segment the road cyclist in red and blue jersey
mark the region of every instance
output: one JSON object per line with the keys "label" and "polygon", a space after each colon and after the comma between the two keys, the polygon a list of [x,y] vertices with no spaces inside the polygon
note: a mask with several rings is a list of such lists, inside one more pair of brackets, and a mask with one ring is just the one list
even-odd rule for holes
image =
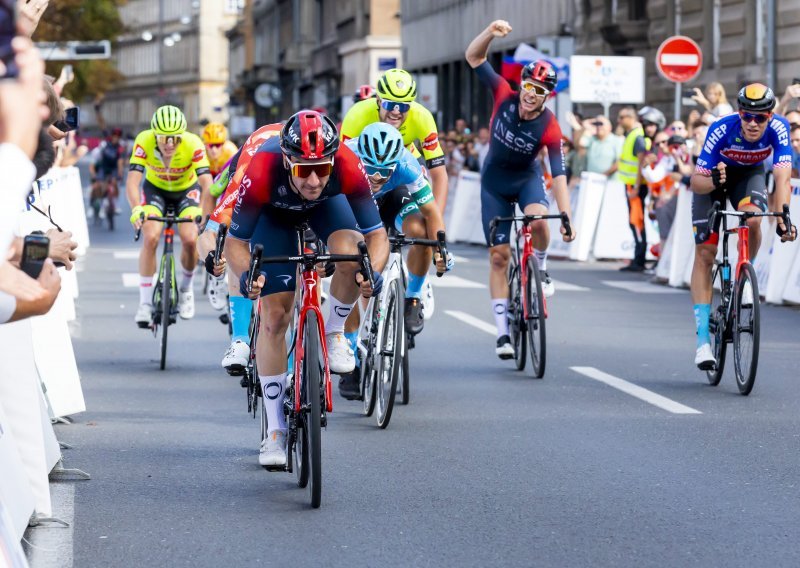
{"label": "road cyclist in red and blue jersey", "polygon": [[[511,256],[509,240],[510,222],[499,223],[493,244],[489,242],[490,224],[492,218],[512,216],[515,201],[526,215],[546,215],[549,207],[543,175],[537,156],[542,148],[546,148],[553,178],[552,191],[560,211],[571,215],[561,130],[554,114],[543,105],[558,83],[555,69],[547,61],[537,61],[528,64],[522,69],[519,92],[513,90],[507,81],[495,72],[486,59],[492,39],[505,37],[512,29],[507,21],[495,20],[471,42],[466,51],[466,59],[483,83],[491,89],[494,100],[489,150],[481,171],[481,203],[484,234],[490,249],[490,294],[498,335],[496,353],[502,359],[514,358],[514,351],[509,335],[507,314],[509,289],[507,271]],[[531,224],[534,250],[543,278],[543,290],[546,297],[553,294],[554,286],[546,270],[547,250],[550,238],[548,223],[540,219]],[[575,238],[575,230],[568,237],[562,227],[562,238],[568,242]]]}
{"label": "road cyclist in red and blue jersey", "polygon": [[[691,290],[697,330],[697,346],[695,364],[702,370],[713,370],[715,360],[710,343],[709,318],[712,293],[712,269],[716,258],[719,239],[719,218],[715,227],[708,227],[708,217],[714,202],[725,203],[726,197],[737,211],[763,212],[767,210],[766,176],[765,163],[771,154],[775,188],[774,212],[781,212],[784,204],[789,204],[791,193],[790,183],[792,160],[788,121],[782,116],[773,113],[776,101],[773,91],[763,84],[753,83],[742,88],[738,95],[738,112],[718,118],[709,128],[691,180],[691,189],[693,193],[692,218],[696,247],[691,282]],[[748,218],[750,260],[754,259],[761,244],[761,218]],[[797,232],[794,226],[787,230],[782,219],[777,217],[776,230],[782,241],[795,240]],[[746,305],[758,301],[747,286],[744,291],[742,303]]]}
{"label": "road cyclist in red and blue jersey", "polygon": [[[328,301],[331,309],[325,327],[330,371],[338,374],[351,372],[355,367],[354,355],[344,335],[344,325],[361,291],[364,296],[379,293],[382,280],[380,274],[389,256],[389,243],[361,161],[350,149],[340,143],[336,126],[326,115],[304,109],[288,119],[279,136],[268,139],[254,154],[244,173],[232,215],[226,249],[227,261],[245,287],[249,279],[250,245],[262,244],[264,256],[290,256],[297,253],[296,227],[304,221],[327,246],[331,254],[357,255],[359,242],[366,241],[375,275],[374,288],[360,276],[357,263],[340,263],[333,274]],[[259,463],[263,466],[279,467],[286,464],[287,427],[283,410],[287,379],[287,357],[285,335],[291,320],[295,289],[296,265],[291,263],[265,264],[252,289],[253,295],[261,295],[260,314],[261,325],[256,347],[256,356],[259,380],[264,390],[270,389],[270,396],[263,398],[269,429],[260,450]]]}

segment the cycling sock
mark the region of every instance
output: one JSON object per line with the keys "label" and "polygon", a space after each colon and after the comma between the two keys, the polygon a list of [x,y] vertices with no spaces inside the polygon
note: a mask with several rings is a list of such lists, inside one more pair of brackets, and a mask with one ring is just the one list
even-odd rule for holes
{"label": "cycling sock", "polygon": [[510,334],[509,333],[507,314],[508,308],[508,299],[492,299],[492,309],[494,314],[497,331],[497,336],[499,337]]}
{"label": "cycling sock", "polygon": [[710,309],[710,304],[694,304],[694,314],[696,323],[697,335],[697,346],[699,347],[706,343],[710,343],[709,323]]}
{"label": "cycling sock", "polygon": [[253,301],[248,298],[237,296],[229,296],[229,304],[232,326],[232,341],[240,340],[249,343],[249,331],[250,319],[252,311]]}
{"label": "cycling sock", "polygon": [[182,272],[182,277],[180,285],[180,291],[187,291],[192,289],[192,286],[194,274],[194,270],[190,271],[183,269]]}
{"label": "cycling sock", "polygon": [[345,332],[345,336],[348,342],[350,347],[354,353],[357,353],[357,349],[358,331],[352,332]]}
{"label": "cycling sock", "polygon": [[331,294],[328,300],[330,303],[330,310],[328,319],[325,325],[326,334],[335,333],[343,333],[345,322],[351,311],[355,303],[342,303]]}
{"label": "cycling sock", "polygon": [[286,383],[286,373],[272,376],[258,376],[262,387],[263,399],[263,403],[267,414],[268,428],[268,433],[278,430],[287,431],[287,426],[283,409],[283,405]]}
{"label": "cycling sock", "polygon": [[153,276],[140,276],[140,285],[139,289],[140,295],[140,304],[152,304],[152,292]]}
{"label": "cycling sock", "polygon": [[540,270],[546,270],[547,258],[548,254],[546,250],[542,251],[534,248],[534,256],[536,257]]}
{"label": "cycling sock", "polygon": [[409,276],[408,286],[406,290],[406,298],[420,298],[422,294],[422,289],[424,285],[426,279],[426,275],[418,276],[410,272],[409,272],[408,276]]}

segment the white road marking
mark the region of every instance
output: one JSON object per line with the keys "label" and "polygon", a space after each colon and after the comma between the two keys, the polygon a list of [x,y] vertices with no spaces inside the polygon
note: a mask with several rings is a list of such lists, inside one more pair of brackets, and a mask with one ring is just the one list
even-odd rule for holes
{"label": "white road marking", "polygon": [[610,375],[592,367],[570,367],[573,371],[603,383],[650,404],[667,411],[676,414],[702,414],[702,412],[677,402],[639,386],[612,375]]}
{"label": "white road marking", "polygon": [[657,285],[644,281],[602,281],[602,283],[608,286],[622,289],[630,292],[648,294],[679,294],[685,292],[683,291],[672,287]]}
{"label": "white road marking", "polygon": [[456,255],[451,252],[450,255],[454,260],[455,264],[464,263],[470,263],[471,259],[467,257],[459,256],[461,255]]}
{"label": "white road marking", "polygon": [[555,285],[556,292],[585,292],[590,291],[590,288],[569,283],[554,279],[551,279]]}
{"label": "white road marking", "polygon": [[138,259],[140,252],[138,249],[127,249],[123,250],[118,250],[113,252],[113,257],[116,259]]}
{"label": "white road marking", "polygon": [[140,283],[140,277],[138,273],[122,273],[123,287],[134,287],[138,288]]}
{"label": "white road marking", "polygon": [[496,337],[497,331],[495,326],[471,315],[461,311],[451,310],[445,310],[445,313],[463,322],[489,334]]}
{"label": "white road marking", "polygon": [[27,552],[29,565],[34,568],[73,568],[74,503],[75,486],[74,482],[50,483],[53,516],[69,523],[68,527],[53,523],[44,524],[30,529],[27,532],[30,545]]}
{"label": "white road marking", "polygon": [[445,274],[443,277],[439,278],[434,275],[433,277],[429,277],[429,280],[434,287],[441,288],[458,288],[481,289],[485,289],[487,285],[450,274]]}

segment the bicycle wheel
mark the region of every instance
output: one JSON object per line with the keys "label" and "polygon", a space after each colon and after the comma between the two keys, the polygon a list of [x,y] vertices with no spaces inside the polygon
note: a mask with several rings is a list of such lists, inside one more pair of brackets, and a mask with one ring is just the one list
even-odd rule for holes
{"label": "bicycle wheel", "polygon": [[322,403],[321,388],[323,367],[321,359],[319,326],[315,312],[309,311],[306,316],[303,341],[304,345],[304,353],[302,365],[301,396],[302,407],[307,410],[302,411],[302,422],[307,438],[307,457],[310,493],[312,508],[320,507],[322,484],[321,444],[321,421]]}
{"label": "bicycle wheel", "polygon": [[715,267],[712,282],[712,296],[709,320],[709,329],[711,337],[711,348],[716,361],[715,368],[706,372],[707,379],[710,385],[717,386],[722,378],[725,364],[727,345],[726,336],[727,328],[726,315],[727,305],[730,300],[730,282],[723,279],[723,266],[719,264]]}
{"label": "bicycle wheel", "polygon": [[523,316],[520,273],[518,265],[513,257],[509,265],[508,276],[509,290],[508,313],[509,330],[514,352],[514,357],[517,370],[521,371],[525,369],[527,354],[526,331],[526,323]]}
{"label": "bicycle wheel", "polygon": [[403,307],[402,298],[397,280],[391,282],[388,290],[381,346],[381,351],[378,358],[377,377],[377,423],[380,428],[385,429],[389,424],[393,409],[402,362],[402,357],[398,356],[397,352],[402,346],[403,336],[405,331],[403,323]]}
{"label": "bicycle wheel", "polygon": [[167,350],[168,329],[170,321],[170,315],[172,303],[173,279],[173,258],[170,256],[164,258],[164,263],[163,278],[161,282],[161,300],[162,304],[161,311],[161,348],[160,369],[164,371],[166,362]]}
{"label": "bicycle wheel", "polygon": [[361,325],[367,325],[369,330],[366,335],[366,353],[362,354],[360,369],[360,385],[364,415],[368,417],[372,415],[374,411],[376,403],[376,372],[374,363],[375,361],[375,349],[377,322],[377,315],[380,311],[379,306],[379,298],[375,298],[370,304],[370,308],[365,315],[365,324]]}
{"label": "bicycle wheel", "polygon": [[401,404],[406,405],[409,403],[410,397],[410,360],[408,346],[407,336],[404,336],[405,343],[404,348],[404,355],[402,361],[402,379],[400,387],[401,401],[400,399]]}
{"label": "bicycle wheel", "polygon": [[[737,386],[742,395],[748,395],[752,390],[756,376],[759,355],[760,327],[759,297],[757,277],[752,264],[746,263],[742,267],[736,286],[733,323],[733,337],[735,370]],[[743,293],[746,286],[751,287],[753,301],[751,305],[742,305],[742,299]]]}
{"label": "bicycle wheel", "polygon": [[535,378],[542,378],[545,372],[546,358],[546,337],[544,303],[540,274],[534,257],[530,257],[526,265],[527,277],[526,296],[528,303],[529,316],[526,322],[529,342],[532,367]]}

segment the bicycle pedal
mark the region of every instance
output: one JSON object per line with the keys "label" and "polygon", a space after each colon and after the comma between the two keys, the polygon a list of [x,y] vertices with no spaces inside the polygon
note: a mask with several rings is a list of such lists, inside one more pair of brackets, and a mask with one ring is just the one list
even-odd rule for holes
{"label": "bicycle pedal", "polygon": [[275,466],[272,465],[268,466],[262,466],[262,468],[270,472],[284,472],[288,471],[288,469],[286,465],[279,465]]}
{"label": "bicycle pedal", "polygon": [[224,325],[228,325],[230,322],[230,320],[227,313],[224,313],[219,316],[219,321]]}
{"label": "bicycle pedal", "polygon": [[231,376],[240,376],[244,375],[245,371],[245,367],[241,365],[232,365],[226,368],[227,373]]}
{"label": "bicycle pedal", "polygon": [[142,329],[148,329],[152,327],[152,323],[150,322],[137,322],[138,327]]}

